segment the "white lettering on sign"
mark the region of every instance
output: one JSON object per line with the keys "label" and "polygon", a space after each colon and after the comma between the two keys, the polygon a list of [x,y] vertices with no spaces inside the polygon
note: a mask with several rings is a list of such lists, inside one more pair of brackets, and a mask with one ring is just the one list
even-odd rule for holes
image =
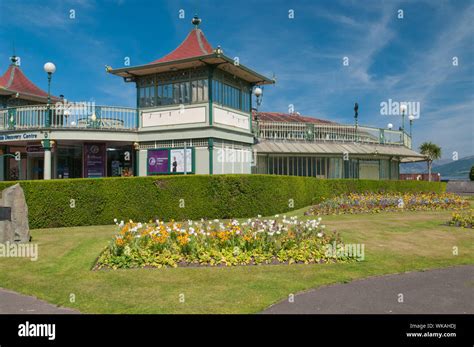
{"label": "white lettering on sign", "polygon": [[14,141],[35,139],[39,138],[37,134],[28,133],[24,133],[22,134],[15,134],[7,135],[9,134],[4,135],[0,135],[0,141]]}

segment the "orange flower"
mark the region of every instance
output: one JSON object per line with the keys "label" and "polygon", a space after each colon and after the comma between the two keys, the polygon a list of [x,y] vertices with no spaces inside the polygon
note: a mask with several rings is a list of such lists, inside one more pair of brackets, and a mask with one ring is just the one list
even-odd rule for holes
{"label": "orange flower", "polygon": [[223,242],[228,240],[230,237],[231,232],[227,231],[219,231],[218,233],[217,231],[217,236],[219,239],[219,240]]}
{"label": "orange flower", "polygon": [[243,236],[243,239],[246,241],[251,241],[252,237],[250,234],[247,234]]}
{"label": "orange flower", "polygon": [[187,234],[182,234],[177,237],[179,244],[183,246],[184,245],[185,245],[189,242],[189,238]]}

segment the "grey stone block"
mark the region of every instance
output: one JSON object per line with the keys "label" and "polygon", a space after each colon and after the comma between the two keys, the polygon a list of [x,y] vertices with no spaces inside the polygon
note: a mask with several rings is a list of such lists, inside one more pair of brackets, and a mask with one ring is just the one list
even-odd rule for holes
{"label": "grey stone block", "polygon": [[7,207],[11,207],[11,221],[6,220],[4,221],[0,221],[0,243],[13,242],[18,242],[22,243],[30,241],[30,235],[28,217],[28,208],[23,190],[19,184],[16,184],[3,190],[0,202],[0,206]]}

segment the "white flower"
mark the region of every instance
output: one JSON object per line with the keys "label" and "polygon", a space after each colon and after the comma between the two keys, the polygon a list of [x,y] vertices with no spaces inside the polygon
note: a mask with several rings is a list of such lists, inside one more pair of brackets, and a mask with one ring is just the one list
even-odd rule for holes
{"label": "white flower", "polygon": [[317,235],[318,237],[322,237],[323,235],[323,233],[318,233]]}
{"label": "white flower", "polygon": [[322,219],[320,216],[318,219],[319,223]]}
{"label": "white flower", "polygon": [[114,218],[114,223],[117,223],[117,218]]}

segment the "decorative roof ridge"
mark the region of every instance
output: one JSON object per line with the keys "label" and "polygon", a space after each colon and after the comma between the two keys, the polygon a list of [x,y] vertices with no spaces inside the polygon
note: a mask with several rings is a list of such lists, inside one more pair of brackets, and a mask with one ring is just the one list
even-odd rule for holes
{"label": "decorative roof ridge", "polygon": [[[204,44],[202,40],[202,36],[203,37],[205,38],[204,34],[202,30],[198,28],[193,29],[196,30],[197,34],[197,39],[202,52],[205,54],[209,54],[209,52],[207,52],[204,46]],[[207,39],[206,40],[207,42]]]}

